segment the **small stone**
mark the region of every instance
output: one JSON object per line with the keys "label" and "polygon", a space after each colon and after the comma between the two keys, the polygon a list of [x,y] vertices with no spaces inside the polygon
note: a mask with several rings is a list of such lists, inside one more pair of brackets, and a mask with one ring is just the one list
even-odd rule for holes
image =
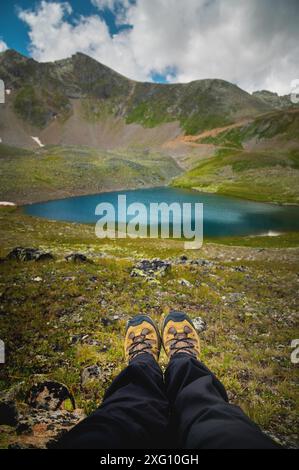
{"label": "small stone", "polygon": [[119,315],[115,315],[111,317],[105,317],[101,318],[101,322],[105,328],[112,325],[121,319]]}
{"label": "small stone", "polygon": [[76,279],[76,277],[74,276],[67,276],[62,279],[65,281],[75,281]]}
{"label": "small stone", "polygon": [[54,260],[54,256],[49,252],[40,252],[36,254],[35,261],[47,261]]}
{"label": "small stone", "polygon": [[193,260],[192,259],[191,264],[200,266],[205,267],[203,266],[207,267],[211,267],[215,265],[214,264],[212,261],[210,261],[203,259],[196,259],[198,260]]}
{"label": "small stone", "polygon": [[101,322],[105,328],[106,327],[107,327],[111,325],[112,324],[112,320],[108,318],[104,317],[102,319],[101,317]]}
{"label": "small stone", "polygon": [[84,304],[88,301],[87,300],[85,296],[82,295],[80,296],[75,299],[75,303],[79,305]]}
{"label": "small stone", "polygon": [[201,317],[197,317],[192,319],[193,324],[196,330],[200,333],[204,332],[207,328],[207,324],[205,320]]}
{"label": "small stone", "polygon": [[228,295],[228,300],[231,302],[237,302],[243,299],[244,298],[244,294],[242,293],[231,293],[229,294]]}
{"label": "small stone", "polygon": [[80,253],[72,253],[66,256],[65,257],[66,261],[70,262],[79,263],[84,263],[88,261],[87,257],[84,254]]}
{"label": "small stone", "polygon": [[177,282],[179,282],[179,284],[185,287],[191,288],[192,286],[193,288],[192,282],[191,284],[188,280],[184,279],[181,279]]}
{"label": "small stone", "polygon": [[36,277],[32,279],[34,280],[32,281],[37,282],[42,282],[43,279],[39,276]]}
{"label": "small stone", "polygon": [[100,367],[99,366],[95,364],[87,367],[84,369],[83,370],[81,374],[81,382],[82,386],[85,386],[88,382],[100,379],[102,375],[102,371]]}
{"label": "small stone", "polygon": [[71,343],[73,344],[77,344],[81,342],[84,342],[89,336],[88,334],[84,334],[80,333],[82,334],[76,334],[71,337]]}
{"label": "small stone", "polygon": [[248,269],[244,266],[238,266],[233,269],[237,272],[244,272]]}
{"label": "small stone", "polygon": [[170,271],[171,267],[171,263],[167,261],[162,260],[158,258],[152,260],[144,259],[139,262],[135,265],[131,271],[131,277],[144,277],[150,280],[154,279],[157,277],[161,277],[166,275]]}

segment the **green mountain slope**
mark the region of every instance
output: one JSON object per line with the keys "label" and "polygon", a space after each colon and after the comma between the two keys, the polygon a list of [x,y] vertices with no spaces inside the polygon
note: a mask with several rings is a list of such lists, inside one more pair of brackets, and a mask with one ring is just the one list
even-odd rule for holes
{"label": "green mountain slope", "polygon": [[265,103],[267,105],[277,109],[283,109],[291,107],[295,107],[299,105],[291,102],[290,95],[286,95],[280,96],[276,93],[271,92],[267,90],[260,90],[262,91],[257,91],[252,93],[253,96],[259,99]]}
{"label": "green mountain slope", "polygon": [[39,63],[10,50],[0,53],[0,75],[8,88],[12,90],[11,99],[11,106],[18,117],[35,128],[40,130],[50,125],[53,120],[59,119],[61,125],[73,114],[74,100],[79,100],[83,107],[87,100],[92,100],[89,110],[85,115],[85,119],[102,120],[108,116],[121,119],[127,124],[137,124],[151,128],[165,123],[178,122],[184,133],[193,134],[203,130],[232,123],[240,119],[255,116],[261,113],[268,111],[271,107],[232,84],[222,80],[200,80],[185,84],[170,85],[133,82],[80,52],[68,59],[47,63]]}
{"label": "green mountain slope", "polygon": [[74,195],[81,195],[113,190],[143,187],[160,186],[168,184],[171,178],[179,174],[180,170],[172,158],[144,151],[126,153],[122,152],[107,152],[85,147],[60,147],[56,146],[48,147],[36,151],[22,150],[0,144],[1,185],[0,190],[0,200],[11,201],[20,204],[67,197]]}
{"label": "green mountain slope", "polygon": [[[9,91],[5,104],[0,106],[0,138],[3,145],[33,149],[30,154],[19,160],[8,155],[4,146],[2,198],[25,201],[114,189],[167,184],[174,178],[175,185],[225,193],[253,199],[283,202],[298,202],[299,192],[298,185],[299,119],[298,107],[292,106],[288,97],[280,97],[273,93],[262,91],[250,95],[233,84],[217,79],[200,80],[185,84],[162,84],[134,82],[79,52],[70,58],[50,63],[39,63],[12,50],[0,53],[0,75]],[[47,146],[43,149],[39,148],[38,140]],[[182,168],[189,170],[182,175]]]}
{"label": "green mountain slope", "polygon": [[231,147],[232,146],[242,148],[245,143],[252,139],[259,141],[269,139],[279,138],[283,146],[284,145],[289,142],[299,142],[299,108],[277,112],[273,112],[265,114],[255,119],[247,124],[232,128],[219,133],[215,136],[209,136],[197,139],[199,143],[206,143]]}
{"label": "green mountain slope", "polygon": [[260,117],[245,125],[225,130],[214,135],[206,136],[197,140],[199,145],[204,144],[215,145],[215,154],[212,158],[204,159],[188,171],[174,180],[172,185],[193,188],[203,191],[216,192],[250,199],[274,202],[280,202],[299,203],[299,109],[270,113]]}

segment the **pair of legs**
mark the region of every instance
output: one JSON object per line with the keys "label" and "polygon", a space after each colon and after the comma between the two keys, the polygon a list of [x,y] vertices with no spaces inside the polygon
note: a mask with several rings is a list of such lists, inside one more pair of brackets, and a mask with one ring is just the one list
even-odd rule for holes
{"label": "pair of legs", "polygon": [[191,321],[185,314],[174,312],[169,315],[164,323],[162,334],[163,343],[170,360],[164,377],[157,361],[161,344],[159,333],[152,320],[144,316],[136,317],[128,326],[125,344],[125,348],[129,363],[128,367],[119,374],[107,391],[102,404],[97,411],[80,423],[62,438],[59,444],[61,448],[131,449],[166,448],[213,449],[234,448],[255,448],[274,449],[279,447],[260,431],[239,408],[228,403],[226,391],[217,378],[198,360],[199,352],[199,340]]}

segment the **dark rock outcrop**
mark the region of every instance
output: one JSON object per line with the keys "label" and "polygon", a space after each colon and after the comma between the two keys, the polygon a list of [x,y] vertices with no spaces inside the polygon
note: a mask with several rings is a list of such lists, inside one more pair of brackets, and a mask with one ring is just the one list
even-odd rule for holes
{"label": "dark rock outcrop", "polygon": [[169,261],[165,261],[158,258],[152,260],[144,259],[137,263],[134,267],[131,272],[131,277],[144,277],[150,279],[154,279],[158,277],[166,275],[171,269],[171,264]]}
{"label": "dark rock outcrop", "polygon": [[66,261],[70,262],[79,263],[84,263],[88,261],[87,256],[81,253],[72,253],[66,256],[65,257]]}
{"label": "dark rock outcrop", "polygon": [[30,406],[37,409],[52,410],[58,410],[66,399],[70,399],[70,400],[74,409],[75,409],[75,401],[73,396],[65,385],[58,382],[50,381],[46,381],[35,384],[31,389],[28,394],[27,401]]}
{"label": "dark rock outcrop", "polygon": [[16,247],[7,255],[7,259],[13,260],[24,261],[41,261],[52,260],[55,258],[54,257],[50,252],[46,252],[38,249],[32,248]]}
{"label": "dark rock outcrop", "polygon": [[0,401],[0,425],[16,426],[18,422],[18,419],[19,415],[15,401],[11,400],[2,400],[4,401]]}

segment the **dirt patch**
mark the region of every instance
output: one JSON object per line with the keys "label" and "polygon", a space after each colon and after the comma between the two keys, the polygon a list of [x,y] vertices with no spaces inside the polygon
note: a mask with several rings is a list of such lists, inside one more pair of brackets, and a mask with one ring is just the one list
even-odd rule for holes
{"label": "dirt patch", "polygon": [[111,149],[136,146],[155,148],[160,146],[168,140],[176,138],[181,132],[180,125],[176,122],[163,124],[154,128],[145,128],[137,124],[126,124],[123,118],[108,117],[103,120],[94,122],[89,122],[82,116],[81,100],[72,100],[73,111],[72,115],[66,122],[62,122],[58,119],[54,121],[42,132],[40,137],[42,142],[46,144],[73,145],[86,145],[92,147],[99,147],[103,149]]}

